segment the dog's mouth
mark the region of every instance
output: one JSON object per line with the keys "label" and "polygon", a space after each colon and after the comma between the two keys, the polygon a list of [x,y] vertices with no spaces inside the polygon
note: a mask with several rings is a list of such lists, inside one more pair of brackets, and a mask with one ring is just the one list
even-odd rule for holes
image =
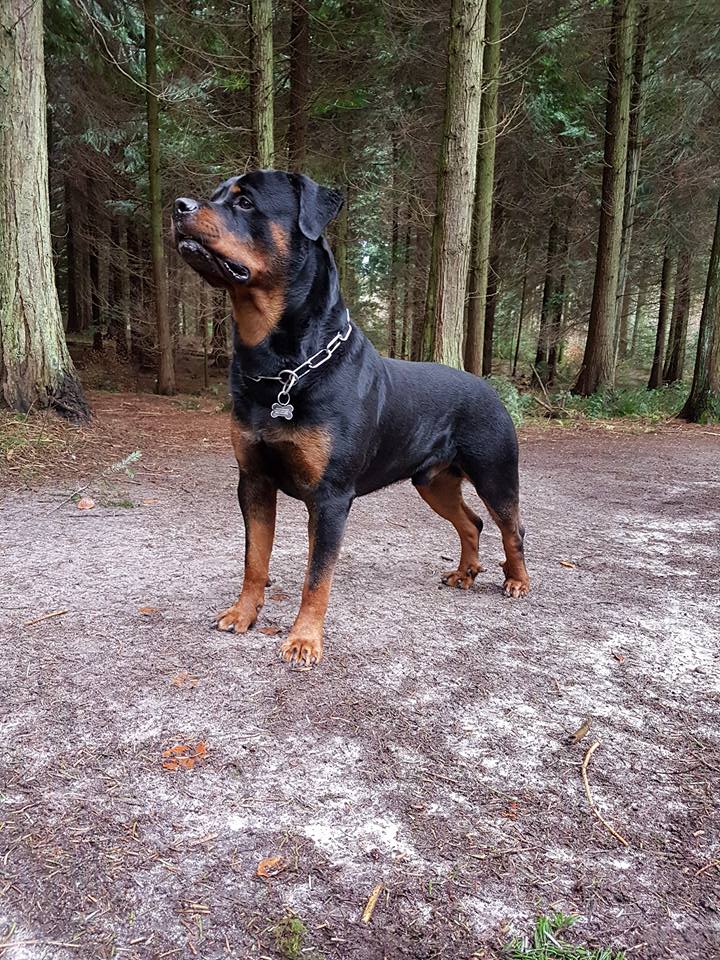
{"label": "dog's mouth", "polygon": [[250,270],[244,265],[216,254],[196,239],[185,236],[177,232],[177,250],[187,263],[213,285],[221,286],[229,283],[247,285],[251,278]]}

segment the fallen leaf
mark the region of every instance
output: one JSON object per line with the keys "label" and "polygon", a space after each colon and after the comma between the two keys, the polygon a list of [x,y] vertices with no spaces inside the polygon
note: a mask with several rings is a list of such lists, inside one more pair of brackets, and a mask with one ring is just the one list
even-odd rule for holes
{"label": "fallen leaf", "polygon": [[137,608],[139,613],[145,616],[151,616],[160,613],[160,611],[158,608],[150,606],[145,606]]}
{"label": "fallen leaf", "polygon": [[76,507],[80,510],[89,510],[95,508],[95,501],[88,497],[82,497],[78,502]]}
{"label": "fallen leaf", "polygon": [[195,687],[198,683],[198,678],[185,670],[174,677],[171,682],[171,685],[177,687]]}
{"label": "fallen leaf", "polygon": [[576,564],[574,562],[567,560],[560,560],[559,562],[561,566],[570,569],[572,569],[576,568]]}
{"label": "fallen leaf", "polygon": [[515,801],[511,801],[508,805],[507,809],[503,812],[502,816],[509,819],[513,820],[517,819],[518,811],[518,803]]}
{"label": "fallen leaf", "polygon": [[162,765],[164,769],[172,771],[177,771],[181,769],[192,769],[197,763],[205,760],[207,756],[207,750],[204,742],[200,741],[196,745],[186,744],[178,744],[172,747],[168,748],[162,752],[163,761]]}
{"label": "fallen leaf", "polygon": [[272,625],[259,628],[259,632],[267,636],[274,636],[281,633],[281,628],[275,625]]}
{"label": "fallen leaf", "polygon": [[265,858],[257,865],[256,876],[266,879],[279,873],[286,869],[287,865],[283,859],[277,855],[273,857]]}
{"label": "fallen leaf", "polygon": [[618,662],[622,663],[625,659],[625,655],[619,653],[613,652],[613,656]]}
{"label": "fallen leaf", "polygon": [[288,599],[288,595],[282,592],[276,592],[270,596],[270,600],[277,601],[282,601]]}
{"label": "fallen leaf", "polygon": [[156,504],[160,502],[160,500],[156,498],[146,498],[141,501],[143,506],[144,505],[152,505]]}
{"label": "fallen leaf", "polygon": [[570,737],[571,742],[577,743],[587,735],[591,727],[591,721],[587,718],[582,724]]}

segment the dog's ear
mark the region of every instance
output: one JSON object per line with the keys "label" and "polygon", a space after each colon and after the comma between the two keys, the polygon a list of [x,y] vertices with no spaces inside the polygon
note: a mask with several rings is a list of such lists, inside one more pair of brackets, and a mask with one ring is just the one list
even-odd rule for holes
{"label": "dog's ear", "polygon": [[299,215],[298,222],[300,229],[305,236],[313,241],[318,240],[328,223],[336,217],[342,207],[344,200],[341,194],[337,191],[320,185],[310,178],[300,173],[293,176],[299,192]]}

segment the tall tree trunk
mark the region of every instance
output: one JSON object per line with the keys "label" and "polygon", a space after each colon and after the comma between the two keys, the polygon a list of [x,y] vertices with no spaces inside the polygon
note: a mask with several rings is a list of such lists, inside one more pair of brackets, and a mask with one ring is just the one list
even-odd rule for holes
{"label": "tall tree trunk", "polygon": [[303,169],[305,162],[307,123],[307,105],[309,89],[309,73],[310,49],[308,0],[291,0],[290,57],[290,82],[288,144],[288,164],[291,171],[299,171]]}
{"label": "tall tree trunk", "polygon": [[720,416],[720,198],[719,198],[713,239],[700,324],[693,380],[689,396],[680,414],[682,418],[692,422],[704,422],[711,418]]}
{"label": "tall tree trunk", "polygon": [[127,219],[125,214],[120,214],[118,220],[118,243],[117,258],[118,280],[118,300],[113,306],[116,312],[118,337],[116,344],[116,348],[119,354],[127,358],[131,357],[132,343],[132,333],[130,307],[131,291],[129,265]]}
{"label": "tall tree trunk", "polygon": [[66,174],[64,182],[66,273],[66,316],[65,329],[72,331],[80,330],[79,324],[77,306],[76,273],[75,244],[75,228],[72,197],[72,186]]}
{"label": "tall tree trunk", "polygon": [[630,349],[630,357],[634,358],[636,354],[639,335],[640,327],[644,314],[646,298],[646,282],[644,278],[638,284],[635,314]]}
{"label": "tall tree trunk", "polygon": [[87,330],[92,320],[90,260],[89,254],[88,231],[87,189],[84,175],[79,175],[80,187],[69,181],[68,186],[69,217],[72,231],[68,249],[68,268],[72,267],[72,278],[68,280],[68,296],[72,287],[72,304],[68,304],[68,332],[81,332]]}
{"label": "tall tree trunk", "polygon": [[90,415],[66,345],[53,268],[50,229],[46,119],[47,108],[43,46],[43,5],[22,0],[5,0],[0,15],[0,179],[0,388],[0,396],[11,408],[26,412],[32,407],[49,407],[71,420],[87,420]]}
{"label": "tall tree trunk", "polygon": [[595,277],[590,312],[588,332],[583,362],[573,393],[587,396],[611,385],[613,381],[614,359],[613,342],[625,189],[630,102],[632,83],[632,60],[638,0],[613,0],[612,22],[608,69],[607,108],[601,207]]}
{"label": "tall tree trunk", "polygon": [[617,323],[617,334],[616,365],[619,360],[623,360],[627,358],[629,345],[628,340],[629,320],[629,316],[631,296],[631,284],[627,281],[624,286],[624,291]]}
{"label": "tall tree trunk", "polygon": [[212,365],[216,367],[226,367],[228,362],[226,325],[228,316],[225,289],[214,290],[212,324],[212,335],[210,344]]}
{"label": "tall tree trunk", "polygon": [[553,303],[557,290],[557,252],[559,231],[557,205],[554,205],[548,235],[546,270],[543,289],[537,349],[535,359],[535,366],[538,376],[542,379],[546,378],[549,359],[550,337],[550,321]]}
{"label": "tall tree trunk", "polygon": [[410,346],[409,341],[413,318],[413,286],[410,265],[411,259],[413,222],[412,221],[412,201],[409,193],[406,208],[403,271],[403,301],[401,346],[400,355],[402,359],[409,359]]}
{"label": "tall tree trunk", "polygon": [[398,261],[399,239],[399,209],[397,175],[398,161],[397,141],[393,137],[392,160],[391,230],[391,240],[389,282],[388,336],[387,340],[389,357],[394,358],[397,352],[398,284],[399,278]]}
{"label": "tall tree trunk", "polygon": [[[626,296],[627,278],[636,210],[636,204],[642,149],[642,131],[644,108],[644,68],[648,34],[649,12],[649,0],[643,0],[638,18],[632,74],[630,108],[623,216],[616,300],[616,327],[620,327],[622,320],[622,312]],[[624,359],[624,354],[620,350],[619,356]]]}
{"label": "tall tree trunk", "polygon": [[175,392],[175,378],[172,341],[168,309],[168,294],[163,232],[163,217],[161,191],[159,123],[159,112],[157,90],[157,43],[155,13],[155,0],[144,0],[146,69],[146,96],[148,139],[148,165],[150,200],[151,250],[154,293],[154,306],[159,354],[157,388],[158,393],[172,396]]}
{"label": "tall tree trunk", "polygon": [[684,367],[690,298],[690,278],[691,256],[689,247],[683,246],[678,261],[673,306],[666,361],[663,373],[663,383],[672,383],[682,380]]}
{"label": "tall tree trunk", "polygon": [[257,147],[257,163],[260,168],[266,169],[274,167],[274,122],[272,0],[250,0],[251,29],[253,38],[253,116],[254,134]]}
{"label": "tall tree trunk", "polygon": [[524,320],[527,297],[527,288],[529,271],[530,249],[529,242],[526,249],[525,263],[524,267],[520,307],[518,319],[516,341],[513,359],[511,376],[515,379],[516,375],[519,353]]}
{"label": "tall tree trunk", "polygon": [[483,324],[483,343],[481,372],[483,376],[491,376],[494,356],[494,340],[495,318],[501,283],[501,251],[502,247],[500,236],[502,225],[502,207],[496,204],[492,227],[492,249],[489,263],[485,302],[485,314]]}
{"label": "tall tree trunk", "polygon": [[[469,278],[469,296],[464,361],[466,370],[479,375],[492,365],[492,356],[486,365],[483,361],[483,346],[485,338],[483,327],[486,315],[486,299],[488,295],[492,222],[500,57],[501,0],[487,0],[483,57],[483,86],[480,107],[479,136],[473,222],[474,242]],[[494,318],[494,307],[490,312]]]}
{"label": "tall tree trunk", "polygon": [[565,225],[559,251],[559,261],[562,271],[559,284],[552,301],[549,325],[548,375],[547,384],[553,384],[557,378],[558,366],[560,362],[563,331],[563,325],[566,297],[569,242],[569,214],[565,221]]}
{"label": "tall tree trunk", "polygon": [[452,0],[451,9],[444,124],[437,182],[437,196],[425,314],[424,352],[435,360],[456,367],[462,367],[465,294],[469,261],[474,188],[476,170],[482,70],[482,41],[484,30],[485,0]]}
{"label": "tall tree trunk", "polygon": [[663,259],[660,294],[659,312],[653,360],[647,389],[656,389],[662,384],[663,363],[667,330],[667,323],[672,284],[673,258],[669,243],[666,243]]}
{"label": "tall tree trunk", "polygon": [[346,185],[344,191],[344,202],[335,222],[335,231],[333,247],[333,252],[336,264],[340,289],[346,303],[353,303],[353,292],[350,288],[351,284],[348,256],[348,251],[350,224],[351,196],[350,187]]}

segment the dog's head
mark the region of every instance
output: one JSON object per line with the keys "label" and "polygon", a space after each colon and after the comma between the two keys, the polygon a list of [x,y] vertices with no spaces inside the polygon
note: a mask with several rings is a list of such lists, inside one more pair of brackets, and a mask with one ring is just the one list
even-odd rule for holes
{"label": "dog's head", "polygon": [[307,176],[277,171],[258,171],[228,179],[215,190],[209,200],[180,197],[175,202],[172,218],[173,235],[178,251],[185,261],[213,286],[226,287],[233,293],[242,288],[269,288],[278,285],[306,255],[309,244],[319,240],[327,224],[336,216],[342,205],[342,197],[338,192],[321,186]]}

